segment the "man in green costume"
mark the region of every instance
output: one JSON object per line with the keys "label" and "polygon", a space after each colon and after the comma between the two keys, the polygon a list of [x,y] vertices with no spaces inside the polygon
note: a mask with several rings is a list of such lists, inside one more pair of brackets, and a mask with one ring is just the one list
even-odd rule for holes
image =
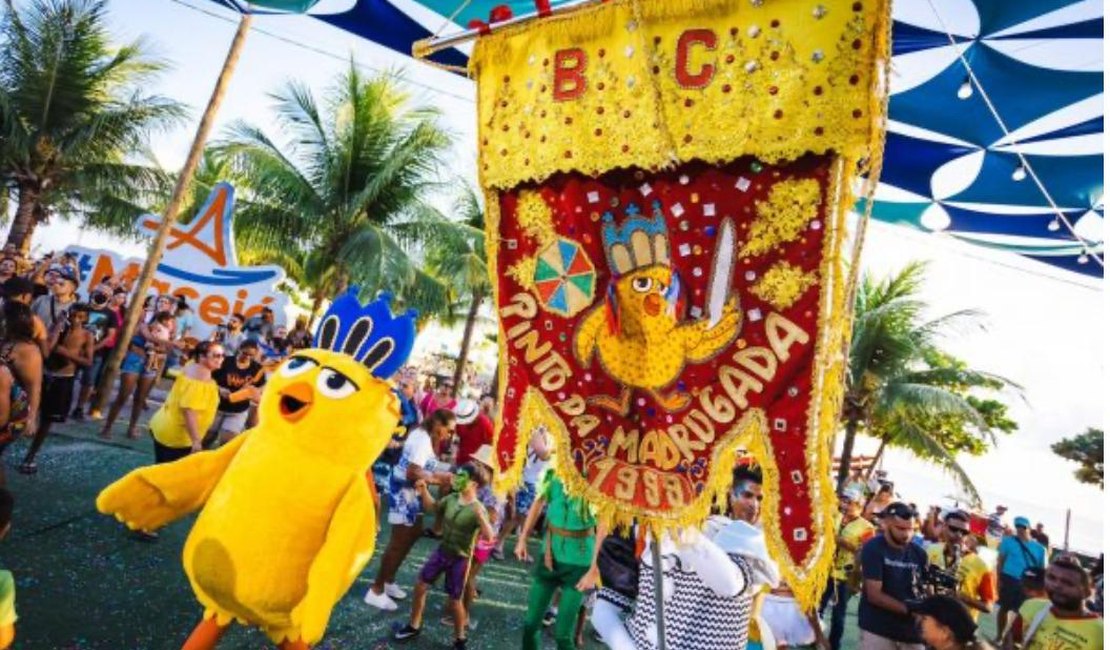
{"label": "man in green costume", "polygon": [[568,497],[563,485],[554,472],[548,472],[543,484],[527,515],[516,544],[515,556],[522,561],[530,561],[526,545],[528,537],[546,504],[547,507],[547,532],[544,538],[542,560],[536,563],[529,595],[528,611],[525,619],[523,645],[524,650],[539,650],[542,646],[541,638],[542,618],[556,590],[561,589],[558,615],[555,624],[554,635],[558,650],[574,650],[575,625],[584,594],[576,589],[577,583],[587,571],[593,558],[595,520],[584,499]]}

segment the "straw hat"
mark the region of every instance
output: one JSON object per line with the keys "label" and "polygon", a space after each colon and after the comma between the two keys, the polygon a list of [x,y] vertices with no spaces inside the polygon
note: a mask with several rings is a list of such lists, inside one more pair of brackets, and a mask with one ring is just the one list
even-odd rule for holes
{"label": "straw hat", "polygon": [[492,470],[495,469],[494,464],[494,457],[492,445],[486,444],[480,447],[475,453],[471,455],[471,459],[480,463]]}

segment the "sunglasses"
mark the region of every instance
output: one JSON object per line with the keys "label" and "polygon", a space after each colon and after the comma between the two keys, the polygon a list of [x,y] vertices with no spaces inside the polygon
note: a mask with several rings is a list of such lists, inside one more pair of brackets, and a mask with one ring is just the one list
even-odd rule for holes
{"label": "sunglasses", "polygon": [[970,530],[950,525],[947,526],[948,531],[952,534],[959,535],[965,535],[970,533]]}

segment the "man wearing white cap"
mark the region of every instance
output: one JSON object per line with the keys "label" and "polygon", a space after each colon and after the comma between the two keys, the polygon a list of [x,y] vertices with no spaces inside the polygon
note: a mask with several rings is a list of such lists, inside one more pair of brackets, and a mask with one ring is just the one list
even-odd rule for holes
{"label": "man wearing white cap", "polygon": [[840,650],[848,604],[850,598],[849,579],[853,574],[858,575],[857,554],[862,545],[874,536],[875,530],[871,523],[861,516],[865,498],[862,492],[853,488],[847,488],[841,492],[839,500],[839,514],[834,524],[837,530],[836,545],[833,567],[826,590],[822,598],[819,614],[822,618],[828,606],[832,604],[829,644],[832,650]]}

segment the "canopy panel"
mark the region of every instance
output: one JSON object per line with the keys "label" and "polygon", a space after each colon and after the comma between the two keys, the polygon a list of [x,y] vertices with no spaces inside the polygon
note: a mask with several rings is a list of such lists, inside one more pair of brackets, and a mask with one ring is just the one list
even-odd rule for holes
{"label": "canopy panel", "polygon": [[[1101,276],[1103,267],[1080,254],[1102,251],[1103,138],[1102,75],[1103,7],[1097,0],[895,0],[890,132],[874,217],[924,230],[941,231],[977,245],[1006,250],[1084,274]],[[358,0],[343,13],[309,15],[408,55],[415,40],[426,37],[464,3],[454,22],[464,26],[471,20],[487,20],[495,5],[507,4],[517,16],[536,10],[532,0]],[[1017,153],[1021,153],[1063,215],[1073,225],[1083,220],[1079,242],[1066,225],[1056,227],[1057,215],[1029,172],[1023,172]],[[968,61],[1010,135],[998,123],[980,92],[971,85],[960,55]],[[452,48],[432,57],[439,63],[465,65],[467,54]],[[552,0],[554,6],[568,1]]]}

